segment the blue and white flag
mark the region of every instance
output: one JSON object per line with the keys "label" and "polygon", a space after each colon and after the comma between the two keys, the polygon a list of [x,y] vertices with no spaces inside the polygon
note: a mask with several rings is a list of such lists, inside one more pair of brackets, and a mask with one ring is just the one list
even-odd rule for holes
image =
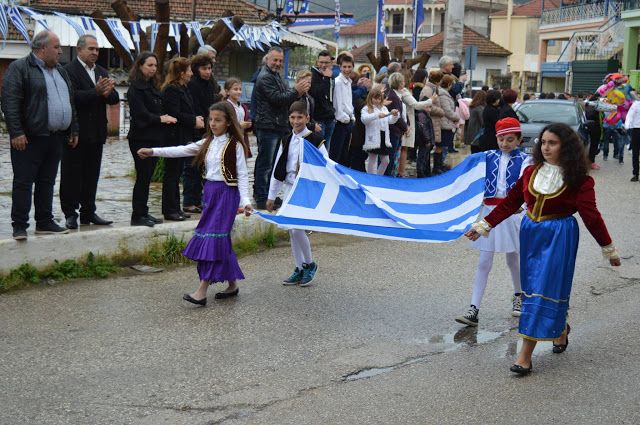
{"label": "blue and white flag", "polygon": [[15,27],[20,33],[27,42],[30,47],[31,43],[26,25],[17,7],[7,7],[8,15]]}
{"label": "blue and white flag", "polygon": [[334,32],[334,36],[337,44],[339,38],[340,28],[340,0],[335,0],[335,11]]}
{"label": "blue and white flag", "polygon": [[85,31],[83,27],[76,22],[74,21],[65,14],[60,12],[53,11],[51,12],[65,20],[76,32],[78,35],[78,37],[85,35]]}
{"label": "blue and white flag", "polygon": [[191,21],[188,25],[192,31],[195,35],[198,41],[200,46],[204,46],[204,42],[201,31],[200,23],[196,21]]}
{"label": "blue and white flag", "polygon": [[276,216],[257,212],[264,220],[286,228],[294,228],[368,237],[433,243],[451,241],[463,235],[477,219],[483,202],[486,170],[486,156],[482,153],[470,155],[463,163],[446,173],[426,179],[401,179],[364,173],[344,167],[325,157],[309,142],[305,140],[304,151],[298,174],[292,188]]}
{"label": "blue and white flag", "polygon": [[175,40],[178,56],[179,58],[180,56],[180,42],[181,38],[180,29],[181,23],[170,22],[170,36],[172,31]]}
{"label": "blue and white flag", "polygon": [[377,32],[376,44],[383,44],[388,47],[388,43],[386,29],[386,23],[384,11],[384,0],[378,0],[377,13],[378,18],[377,21],[378,25]]}
{"label": "blue and white flag", "polygon": [[108,19],[104,22],[106,22],[112,32],[114,36],[121,45],[129,54],[133,61],[133,56],[131,55],[129,46],[127,40],[124,35],[120,30],[118,25],[120,21],[112,19]]}
{"label": "blue and white flag", "polygon": [[137,52],[140,53],[140,35],[141,27],[140,22],[132,21],[129,22],[130,25],[132,38]]}
{"label": "blue and white flag", "polygon": [[0,50],[4,49],[6,42],[8,34],[8,26],[7,7],[4,5],[0,4],[0,34],[2,34],[3,38],[2,42],[2,46]]}
{"label": "blue and white flag", "polygon": [[46,20],[44,16],[41,14],[29,8],[25,7],[20,7],[20,9],[28,15],[39,23],[44,29],[49,30],[51,30],[50,29]]}
{"label": "blue and white flag", "polygon": [[417,47],[417,36],[420,29],[424,22],[424,11],[423,0],[414,0],[413,8],[414,14],[414,24],[412,38],[411,48],[415,51]]}
{"label": "blue and white flag", "polygon": [[156,42],[158,31],[161,24],[159,23],[152,23],[151,26],[151,30],[150,45],[151,43],[150,50],[154,52],[154,47]]}
{"label": "blue and white flag", "polygon": [[88,33],[93,34],[95,35],[97,30],[94,22],[92,18],[83,16],[84,17],[80,17],[84,30]]}

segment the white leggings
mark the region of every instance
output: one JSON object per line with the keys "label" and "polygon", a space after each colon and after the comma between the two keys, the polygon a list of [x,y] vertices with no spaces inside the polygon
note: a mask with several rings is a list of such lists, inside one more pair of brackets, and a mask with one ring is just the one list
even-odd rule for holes
{"label": "white leggings", "polygon": [[294,260],[298,269],[302,269],[302,263],[310,263],[313,261],[311,252],[310,243],[308,238],[304,230],[300,229],[290,229],[290,238],[291,244]]}
{"label": "white leggings", "polygon": [[[487,284],[488,276],[492,266],[494,255],[494,251],[486,251],[480,250],[479,261],[475,278],[473,293],[471,304],[475,306],[479,309],[482,298]],[[519,254],[516,252],[506,253],[506,263],[510,271],[513,283],[514,293],[521,293],[521,286],[519,260]]]}
{"label": "white leggings", "polygon": [[376,173],[376,167],[378,155],[373,153],[368,153],[367,173],[374,174],[383,175],[389,163],[389,155],[380,155],[380,164],[378,167]]}

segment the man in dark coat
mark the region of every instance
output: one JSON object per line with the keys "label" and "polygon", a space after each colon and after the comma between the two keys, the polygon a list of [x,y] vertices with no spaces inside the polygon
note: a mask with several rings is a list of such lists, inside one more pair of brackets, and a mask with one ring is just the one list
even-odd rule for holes
{"label": "man in dark coat", "polygon": [[93,35],[83,35],[77,41],[77,58],[65,66],[74,90],[74,101],[78,116],[80,130],[78,144],[74,147],[67,145],[63,147],[61,166],[60,197],[61,207],[66,218],[66,228],[77,229],[77,209],[80,208],[80,224],[110,225],[112,221],[104,220],[97,215],[95,203],[103,150],[107,134],[107,122],[106,105],[114,105],[119,103],[119,96],[114,87],[114,80],[109,78],[107,70],[96,64],[99,52],[97,40]]}

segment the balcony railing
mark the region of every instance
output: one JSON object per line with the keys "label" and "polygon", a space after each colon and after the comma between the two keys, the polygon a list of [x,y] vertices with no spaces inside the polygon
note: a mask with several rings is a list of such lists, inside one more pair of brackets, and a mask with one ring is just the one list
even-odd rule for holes
{"label": "balcony railing", "polygon": [[[557,8],[542,11],[541,21],[541,25],[546,25],[602,18],[614,16],[620,16],[624,1],[601,0],[589,1],[585,1],[579,4],[563,5]],[[640,0],[625,0],[629,2],[634,1],[640,4]]]}
{"label": "balcony railing", "polygon": [[640,0],[624,0],[623,3],[623,11],[627,11],[636,10],[640,9]]}

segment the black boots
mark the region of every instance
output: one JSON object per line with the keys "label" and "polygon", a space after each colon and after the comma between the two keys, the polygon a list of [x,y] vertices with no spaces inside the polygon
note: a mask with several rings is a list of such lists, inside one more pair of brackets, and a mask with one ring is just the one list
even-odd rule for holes
{"label": "black boots", "polygon": [[440,153],[434,152],[433,155],[433,169],[432,171],[433,175],[438,175],[443,173],[447,171],[444,167],[443,160],[443,156],[441,152]]}

